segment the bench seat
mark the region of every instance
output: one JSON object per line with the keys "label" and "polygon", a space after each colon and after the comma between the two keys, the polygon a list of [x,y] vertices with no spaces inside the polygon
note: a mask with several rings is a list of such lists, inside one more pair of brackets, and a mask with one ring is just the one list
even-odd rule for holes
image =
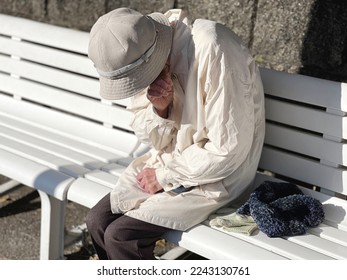
{"label": "bench seat", "polygon": [[[336,211],[340,211],[341,215],[345,214],[347,209],[347,202],[340,199],[334,199],[329,196],[309,190],[305,188],[301,188],[304,193],[322,201],[326,217],[324,222],[316,228],[310,229],[306,235],[301,236],[277,238],[270,238],[260,231],[251,236],[219,230],[210,227],[207,221],[194,227],[186,232],[172,231],[165,235],[164,238],[208,259],[297,259],[316,260],[347,259],[347,232],[344,224],[340,221],[336,220],[337,215]],[[103,179],[88,178],[88,179],[80,178],[74,181],[68,192],[68,198],[80,204],[90,208],[113,188],[109,187],[117,180],[117,176],[111,177],[104,174]],[[259,184],[265,180],[279,181],[275,179],[259,173],[256,178],[255,184]],[[85,195],[80,195],[86,191]],[[247,250],[248,246],[252,249]]]}

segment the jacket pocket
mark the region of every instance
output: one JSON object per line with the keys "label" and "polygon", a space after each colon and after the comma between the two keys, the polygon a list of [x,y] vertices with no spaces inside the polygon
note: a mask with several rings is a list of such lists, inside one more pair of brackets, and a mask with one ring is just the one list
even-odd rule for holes
{"label": "jacket pocket", "polygon": [[213,200],[218,201],[227,197],[229,193],[228,192],[223,183],[223,181],[221,181],[217,182],[208,184],[201,185],[200,187],[206,198],[209,199]]}

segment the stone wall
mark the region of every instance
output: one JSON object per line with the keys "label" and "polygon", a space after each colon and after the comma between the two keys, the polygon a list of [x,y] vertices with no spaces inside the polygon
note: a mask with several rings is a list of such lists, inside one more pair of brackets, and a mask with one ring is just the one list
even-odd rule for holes
{"label": "stone wall", "polygon": [[333,0],[206,0],[80,0],[73,1],[62,0],[0,0],[0,13],[9,14],[82,30],[88,31],[99,16],[113,9],[124,6],[133,8],[145,14],[156,11],[163,12],[171,8],[180,8],[188,10],[193,18],[205,18],[222,22],[234,30],[244,41],[261,66],[294,73],[301,73],[318,77],[347,82],[347,1]]}

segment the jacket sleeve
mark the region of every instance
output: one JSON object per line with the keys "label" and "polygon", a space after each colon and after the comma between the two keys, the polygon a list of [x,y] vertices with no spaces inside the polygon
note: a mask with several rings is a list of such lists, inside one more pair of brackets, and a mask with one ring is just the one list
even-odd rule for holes
{"label": "jacket sleeve", "polygon": [[249,154],[253,139],[254,129],[254,115],[252,91],[254,90],[250,72],[248,67],[242,59],[238,62],[227,54],[215,46],[213,50],[206,61],[198,66],[198,83],[203,86],[201,91],[196,94],[203,94],[205,102],[204,107],[206,139],[193,144],[180,153],[176,153],[172,161],[167,164],[164,168],[157,169],[156,173],[158,180],[166,191],[173,189],[180,185],[188,187],[212,183],[222,180],[229,176],[239,167]]}
{"label": "jacket sleeve", "polygon": [[133,128],[136,135],[141,142],[154,148],[157,150],[161,150],[170,145],[172,145],[172,140],[176,137],[177,131],[177,126],[176,122],[173,118],[174,114],[174,104],[170,108],[169,115],[168,119],[161,118],[156,112],[154,108],[147,98],[146,93],[145,91],[139,94],[132,98],[131,105],[127,108],[134,113],[130,126]]}

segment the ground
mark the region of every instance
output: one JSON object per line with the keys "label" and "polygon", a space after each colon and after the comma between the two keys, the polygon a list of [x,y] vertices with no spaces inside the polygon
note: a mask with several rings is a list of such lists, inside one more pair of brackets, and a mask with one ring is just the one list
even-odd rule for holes
{"label": "ground", "polygon": [[[41,208],[40,198],[38,192],[31,188],[21,185],[4,194],[0,194],[0,234],[2,237],[2,241],[0,244],[0,259],[27,260],[32,260],[39,259],[40,224]],[[88,209],[77,204],[69,202],[67,205],[66,216],[66,230],[70,232],[68,239],[76,239],[70,246],[67,246],[64,253],[67,259],[89,259],[94,253],[92,246],[87,246],[88,243],[81,244],[81,233],[80,226],[84,224],[84,220],[87,213]]]}

